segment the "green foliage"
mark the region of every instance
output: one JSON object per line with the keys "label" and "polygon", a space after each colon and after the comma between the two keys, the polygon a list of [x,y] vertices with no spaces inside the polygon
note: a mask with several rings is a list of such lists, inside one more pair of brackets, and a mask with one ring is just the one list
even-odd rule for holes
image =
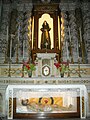
{"label": "green foliage", "polygon": [[27,72],[31,71],[35,71],[36,69],[35,64],[31,64],[33,63],[29,64],[24,64],[24,68]]}

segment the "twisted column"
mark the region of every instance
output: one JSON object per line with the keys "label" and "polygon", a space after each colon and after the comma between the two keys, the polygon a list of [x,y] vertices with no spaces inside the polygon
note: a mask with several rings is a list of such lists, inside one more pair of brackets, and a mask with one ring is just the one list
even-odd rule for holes
{"label": "twisted column", "polygon": [[29,12],[28,17],[28,34],[27,32],[28,36],[28,44],[27,42],[28,46],[28,56],[31,63],[32,59],[31,61],[31,56],[32,44],[32,21],[31,12]]}
{"label": "twisted column", "polygon": [[86,53],[85,58],[88,58],[86,59],[87,63],[90,63],[90,8],[89,10],[90,3],[83,3],[82,7],[83,11],[83,26],[84,32],[83,36],[85,43],[85,47]]}
{"label": "twisted column", "polygon": [[[16,40],[15,52],[16,62],[16,63],[19,62],[21,62],[23,58],[23,18],[24,20],[23,12],[22,11],[18,11],[17,23],[16,27],[17,29],[15,35],[17,39]],[[18,61],[18,60],[19,60],[20,61]]]}
{"label": "twisted column", "polygon": [[71,35],[71,39],[70,44],[71,52],[70,50],[71,54],[71,62],[73,63],[74,62],[78,62],[78,55],[79,57],[78,53],[79,55],[78,44],[78,37],[77,28],[75,15],[75,11],[70,11],[69,14],[69,23],[70,29],[71,33],[70,31]]}
{"label": "twisted column", "polygon": [[69,39],[68,32],[68,26],[67,15],[65,11],[62,11],[61,14],[61,48],[62,54],[61,52],[62,58],[63,59],[66,61],[67,60],[67,56],[69,57],[69,54],[67,55],[68,47],[68,37]]}
{"label": "twisted column", "polygon": [[10,21],[9,16],[10,12],[9,14],[10,10],[10,6],[8,5],[3,5],[3,9],[2,13],[3,13],[1,17],[2,17],[0,23],[1,21],[0,26],[0,42],[3,44],[0,44],[0,62],[3,63],[3,62],[6,63],[8,62],[8,57],[7,59],[8,51],[8,45],[7,32],[7,25],[9,30],[9,23]]}

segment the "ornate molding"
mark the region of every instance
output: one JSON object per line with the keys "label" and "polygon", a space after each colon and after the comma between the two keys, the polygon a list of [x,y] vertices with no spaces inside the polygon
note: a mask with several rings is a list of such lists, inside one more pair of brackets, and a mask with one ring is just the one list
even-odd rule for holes
{"label": "ornate molding", "polygon": [[26,78],[28,79],[24,78],[0,78],[0,88],[2,89],[3,89],[3,87],[1,88],[1,86],[5,86],[4,87],[4,90],[7,86],[8,85],[14,85],[12,84],[17,85],[17,84],[19,85],[23,84],[22,85],[28,84],[32,85],[30,84],[83,84],[87,86],[90,85],[90,77],[75,78],[70,77],[72,78],[61,78],[60,80],[60,77],[54,78],[56,77],[52,77],[52,79],[50,78],[45,79],[47,78],[43,78],[43,81],[42,78],[38,77],[39,78]]}
{"label": "ornate molding", "polygon": [[34,10],[35,11],[42,13],[43,12],[53,12],[57,11],[58,6],[56,5],[48,5],[44,4],[46,5],[37,5]]}

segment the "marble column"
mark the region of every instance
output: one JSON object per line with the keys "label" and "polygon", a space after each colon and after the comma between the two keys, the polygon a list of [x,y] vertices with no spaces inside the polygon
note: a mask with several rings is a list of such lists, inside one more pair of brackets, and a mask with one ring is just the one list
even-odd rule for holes
{"label": "marble column", "polygon": [[83,26],[84,32],[83,37],[85,42],[86,56],[85,55],[86,62],[90,64],[90,8],[89,10],[90,3],[84,3],[82,4],[83,18]]}
{"label": "marble column", "polygon": [[[21,11],[18,11],[18,18],[17,18],[17,42],[18,44],[16,45],[16,48],[17,48],[17,45],[18,45],[18,58],[20,63],[21,62],[23,58],[23,19],[24,19],[24,16],[23,16],[23,11],[22,11],[22,8]],[[20,29],[18,29],[20,25]],[[19,31],[19,34],[18,34]],[[19,42],[18,42],[19,39]],[[20,30],[18,31],[18,30]],[[20,35],[18,36],[18,35]],[[16,53],[17,54],[17,52]],[[17,55],[16,56],[17,56]]]}
{"label": "marble column", "polygon": [[32,15],[31,11],[29,11],[28,16],[28,39],[27,43],[28,47],[28,59],[29,57],[31,63],[32,59],[31,61],[31,56],[32,44],[32,19],[31,15]]}
{"label": "marble column", "polygon": [[78,62],[78,51],[79,53],[78,48],[78,37],[77,28],[75,14],[75,10],[71,10],[70,12],[69,10],[69,20],[70,18],[69,22],[70,28],[71,33],[70,31],[71,35],[71,42],[70,40],[71,46],[71,56],[73,60],[73,62]]}
{"label": "marble column", "polygon": [[[68,42],[68,37],[69,39],[68,32],[68,26],[67,15],[65,11],[61,11],[61,24],[62,22],[61,27],[61,37],[62,51],[62,59],[65,61],[67,61],[67,48],[69,47],[66,47],[66,42]],[[68,44],[67,43],[67,45],[68,45]]]}
{"label": "marble column", "polygon": [[[6,34],[7,34],[6,29],[10,20],[9,18],[10,6],[9,4],[3,4],[3,8],[2,15],[1,17],[2,21],[0,21],[0,30],[1,28],[0,33],[0,42],[3,44],[0,44],[1,51],[0,52],[0,62],[3,63],[4,63],[5,59],[5,51],[7,51],[6,44],[4,43],[7,43]],[[4,48],[4,49],[3,50],[3,48]]]}
{"label": "marble column", "polygon": [[0,2],[0,23],[1,21],[2,17],[1,19],[2,15],[2,9],[3,7],[2,0]]}
{"label": "marble column", "polygon": [[[29,57],[30,52],[29,54],[30,45],[29,45],[31,38],[32,40],[32,36],[30,35],[32,35],[31,30],[31,21],[30,23],[31,15],[32,7],[32,3],[21,3],[23,4],[19,4],[18,3],[17,8],[19,12],[18,19],[19,17],[21,27],[20,32],[20,48],[21,50],[20,51],[22,52],[22,56],[20,53],[19,58],[20,56],[22,61],[23,57],[23,48],[24,48],[24,60],[27,60]],[[24,43],[24,47],[23,47],[23,43]]]}

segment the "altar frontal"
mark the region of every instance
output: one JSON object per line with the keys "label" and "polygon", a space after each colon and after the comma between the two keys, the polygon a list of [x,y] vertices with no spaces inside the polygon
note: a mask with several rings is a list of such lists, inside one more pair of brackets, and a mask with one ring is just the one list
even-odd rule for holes
{"label": "altar frontal", "polygon": [[66,117],[76,117],[85,118],[86,116],[86,95],[87,97],[86,87],[83,85],[45,85],[47,86],[39,85],[24,85],[26,86],[19,85],[15,86],[13,85],[9,85],[7,89],[7,99],[6,99],[8,104],[7,105],[8,109],[7,114],[8,112],[8,119],[18,118],[22,117],[31,118],[38,118],[38,114],[42,116],[41,117],[51,118],[51,116],[53,117],[62,118],[63,116]]}

